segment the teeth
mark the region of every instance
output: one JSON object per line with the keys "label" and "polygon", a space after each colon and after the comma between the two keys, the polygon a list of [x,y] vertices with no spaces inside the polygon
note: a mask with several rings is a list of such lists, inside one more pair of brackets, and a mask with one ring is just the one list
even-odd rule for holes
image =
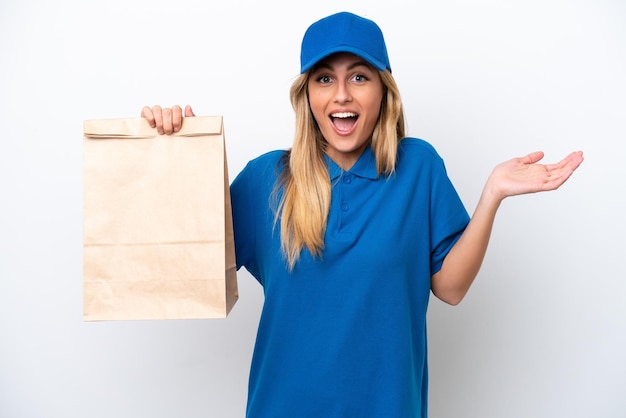
{"label": "teeth", "polygon": [[331,114],[331,117],[338,118],[347,118],[356,117],[357,115],[357,114],[350,112],[338,112],[340,113],[335,113]]}

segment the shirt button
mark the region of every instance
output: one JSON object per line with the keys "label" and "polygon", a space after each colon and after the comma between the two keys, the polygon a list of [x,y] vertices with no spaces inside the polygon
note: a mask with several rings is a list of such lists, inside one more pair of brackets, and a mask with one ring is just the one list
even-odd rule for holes
{"label": "shirt button", "polygon": [[342,204],[341,208],[342,212],[343,210],[344,212],[349,210],[349,206],[346,204]]}
{"label": "shirt button", "polygon": [[352,181],[352,176],[348,175],[347,175],[343,177],[343,182],[347,184],[350,184]]}

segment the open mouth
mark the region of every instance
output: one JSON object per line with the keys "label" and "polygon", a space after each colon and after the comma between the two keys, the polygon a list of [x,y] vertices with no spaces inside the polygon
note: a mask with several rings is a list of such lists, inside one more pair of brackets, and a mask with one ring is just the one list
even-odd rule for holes
{"label": "open mouth", "polygon": [[334,113],[329,116],[333,125],[338,131],[346,132],[351,130],[354,126],[358,118],[358,114],[350,112],[337,112],[339,113]]}

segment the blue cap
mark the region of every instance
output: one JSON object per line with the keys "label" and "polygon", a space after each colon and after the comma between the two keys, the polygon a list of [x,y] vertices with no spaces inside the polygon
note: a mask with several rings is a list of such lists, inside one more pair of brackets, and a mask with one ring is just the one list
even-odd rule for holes
{"label": "blue cap", "polygon": [[364,59],[380,71],[391,70],[386,47],[382,31],[375,22],[348,12],[341,12],[326,17],[312,24],[307,30],[303,38],[301,49],[301,73],[306,72],[320,60],[336,52],[347,52],[352,53]]}

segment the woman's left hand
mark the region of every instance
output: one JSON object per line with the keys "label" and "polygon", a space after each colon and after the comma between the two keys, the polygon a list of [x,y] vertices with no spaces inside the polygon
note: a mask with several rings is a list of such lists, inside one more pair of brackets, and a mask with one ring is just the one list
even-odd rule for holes
{"label": "woman's left hand", "polygon": [[523,194],[554,190],[560,187],[583,162],[583,155],[582,151],[573,152],[556,164],[537,164],[544,156],[544,152],[538,151],[519,158],[515,158],[500,164],[494,168],[487,182],[487,189],[499,200],[512,196]]}

